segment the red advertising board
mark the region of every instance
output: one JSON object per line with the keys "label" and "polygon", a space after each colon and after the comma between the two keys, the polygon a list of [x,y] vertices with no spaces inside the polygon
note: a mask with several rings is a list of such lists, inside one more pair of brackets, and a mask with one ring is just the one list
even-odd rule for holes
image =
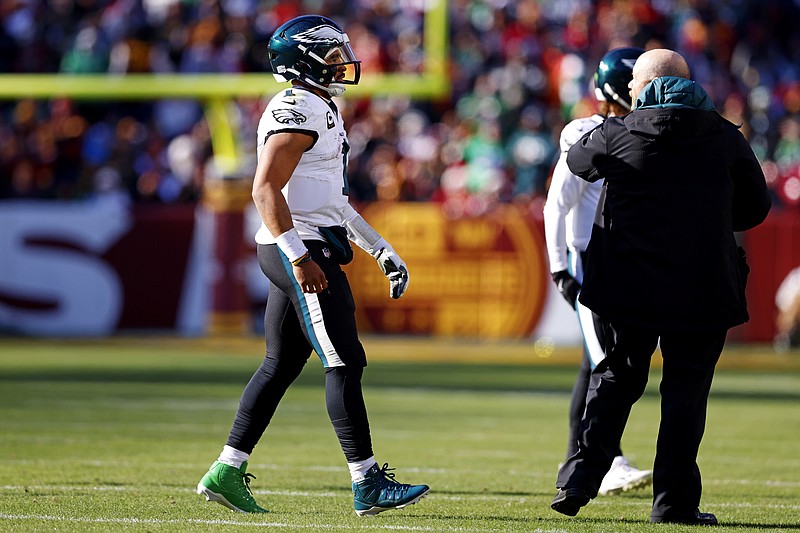
{"label": "red advertising board", "polygon": [[[258,221],[254,210],[247,212],[244,221],[226,222],[200,205],[137,205],[128,207],[98,202],[79,203],[3,201],[0,210],[0,332],[34,335],[108,335],[120,331],[158,330],[194,335],[208,333],[215,311],[231,316],[246,315],[263,303],[267,282],[258,271],[252,234]],[[388,299],[388,284],[370,256],[357,250],[355,262],[345,268],[354,288],[360,325],[364,331],[492,338],[524,338],[544,336],[581,341],[567,305],[555,294],[548,275],[541,223],[527,212],[510,205],[478,218],[448,219],[435,203],[392,204],[365,206],[362,214],[389,240],[409,265],[412,280],[408,292],[401,300]],[[800,264],[800,215],[792,211],[774,211],[764,224],[741,236],[752,268],[747,291],[751,321],[731,331],[730,340],[743,342],[770,342],[775,334],[775,291],[786,275]],[[249,300],[240,294],[215,296],[219,291],[239,290],[246,285]]]}

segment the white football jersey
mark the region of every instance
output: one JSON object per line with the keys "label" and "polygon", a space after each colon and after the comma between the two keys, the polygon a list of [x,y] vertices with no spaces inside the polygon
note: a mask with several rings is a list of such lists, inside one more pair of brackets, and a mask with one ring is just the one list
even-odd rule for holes
{"label": "white football jersey", "polygon": [[569,265],[567,254],[568,248],[576,252],[585,251],[590,240],[593,223],[603,185],[603,179],[591,184],[571,173],[566,162],[567,152],[583,135],[600,125],[605,120],[600,114],[586,118],[576,119],[567,124],[561,132],[560,141],[561,154],[554,170],[544,209],[545,234],[551,273],[567,270]]}
{"label": "white football jersey", "polygon": [[[342,225],[356,214],[348,200],[348,186],[346,173],[349,148],[342,118],[335,105],[310,91],[295,86],[283,91],[272,98],[259,121],[257,153],[259,157],[268,137],[277,132],[301,132],[309,134],[314,140],[314,144],[302,156],[290,179],[282,190],[292,216],[293,224],[302,239],[324,240],[317,228],[327,226]],[[263,223],[254,238],[258,244],[273,244],[275,239]]]}

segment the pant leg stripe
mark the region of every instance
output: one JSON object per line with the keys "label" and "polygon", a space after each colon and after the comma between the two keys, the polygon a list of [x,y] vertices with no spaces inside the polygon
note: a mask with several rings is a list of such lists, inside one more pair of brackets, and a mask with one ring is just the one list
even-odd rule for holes
{"label": "pant leg stripe", "polygon": [[287,257],[279,250],[279,255],[300,303],[303,318],[310,340],[324,367],[345,366],[336,351],[325,328],[324,319],[317,294],[311,293],[304,293],[294,276],[292,266]]}
{"label": "pant leg stripe", "polygon": [[[598,363],[604,359],[605,353],[597,335],[595,322],[591,311],[579,302],[576,302],[576,311],[583,338],[592,371],[596,367]],[[579,283],[583,284],[583,252],[578,252],[568,249],[568,260],[570,264],[570,273]]]}
{"label": "pant leg stripe", "polygon": [[597,335],[595,328],[595,322],[591,310],[586,307],[579,302],[576,305],[579,322],[590,363],[591,368],[594,369],[601,360],[605,359],[605,354]]}

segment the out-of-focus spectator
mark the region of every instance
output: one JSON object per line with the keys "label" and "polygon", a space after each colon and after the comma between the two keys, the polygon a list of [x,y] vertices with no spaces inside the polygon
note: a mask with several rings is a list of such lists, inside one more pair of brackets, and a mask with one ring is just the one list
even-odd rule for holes
{"label": "out-of-focus spectator", "polygon": [[780,137],[776,145],[774,152],[774,159],[776,163],[781,171],[788,170],[800,164],[800,114],[793,116],[788,116],[782,119],[779,127]]}
{"label": "out-of-focus spectator", "polygon": [[775,303],[778,313],[776,319],[776,336],[774,340],[774,346],[777,351],[783,351],[800,346],[800,266],[789,272],[777,290],[775,296]]}
{"label": "out-of-focus spectator", "polygon": [[544,191],[549,172],[554,163],[555,147],[548,132],[543,131],[543,120],[542,111],[534,106],[529,106],[523,110],[516,130],[512,132],[506,144],[506,149],[512,165],[514,179],[513,196],[518,200],[531,198],[536,194],[540,194]]}
{"label": "out-of-focus spectator", "polygon": [[89,74],[106,72],[108,65],[108,50],[106,44],[102,42],[97,28],[90,26],[84,28],[75,36],[73,45],[63,56],[60,66],[61,73],[69,74]]}
{"label": "out-of-focus spectator", "polygon": [[[539,209],[553,161],[556,136],[567,121],[594,111],[590,75],[604,51],[618,46],[669,47],[686,56],[695,79],[706,87],[724,116],[739,125],[762,162],[777,205],[800,207],[800,29],[800,4],[780,0],[595,2],[552,0],[450,0],[448,25],[450,98],[436,103],[398,98],[346,100],[341,104],[352,142],[349,169],[352,200],[440,201],[453,216],[481,214],[500,202],[516,201]],[[365,74],[424,72],[424,1],[357,0],[275,1],[259,0],[55,0],[51,1],[9,0],[0,3],[0,72],[5,73],[221,73],[267,72],[266,42],[276,27],[293,17],[311,10],[347,23],[352,45],[362,60]],[[140,103],[0,102],[0,197],[68,199],[88,197],[114,181],[133,201],[166,202],[197,200],[206,174],[215,168],[202,105],[189,99]],[[244,150],[253,145],[259,111],[258,99],[246,98],[235,101],[239,122],[235,131]],[[104,170],[114,168],[119,181]]]}

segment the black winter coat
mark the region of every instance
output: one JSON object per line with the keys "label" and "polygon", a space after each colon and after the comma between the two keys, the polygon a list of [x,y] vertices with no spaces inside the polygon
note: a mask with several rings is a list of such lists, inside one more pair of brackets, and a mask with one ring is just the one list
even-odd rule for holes
{"label": "black winter coat", "polygon": [[637,109],[623,118],[610,118],[571,147],[566,160],[571,171],[589,182],[605,178],[606,193],[602,211],[602,227],[595,224],[588,250],[580,301],[605,320],[666,331],[728,328],[748,321],[745,292],[748,269],[742,249],[738,248],[733,232],[748,230],[765,220],[771,205],[761,166],[738,128],[713,111],[684,107]]}

